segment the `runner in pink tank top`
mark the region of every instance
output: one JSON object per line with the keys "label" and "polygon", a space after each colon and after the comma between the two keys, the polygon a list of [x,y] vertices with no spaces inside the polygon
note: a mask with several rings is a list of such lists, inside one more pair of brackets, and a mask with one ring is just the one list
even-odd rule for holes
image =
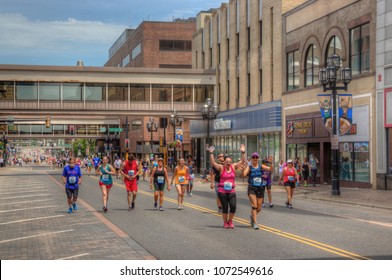
{"label": "runner in pink tank top", "polygon": [[299,182],[299,178],[298,174],[296,170],[293,166],[293,162],[290,158],[287,162],[287,167],[284,168],[280,178],[280,183],[283,182],[285,188],[287,193],[287,197],[286,206],[291,209],[292,209],[292,200],[296,184],[295,181]]}
{"label": "runner in pink tank top", "polygon": [[214,168],[220,172],[220,179],[218,187],[218,196],[222,205],[222,216],[224,224],[224,228],[235,228],[232,221],[235,214],[237,201],[236,202],[235,183],[235,170],[241,168],[245,163],[245,145],[241,144],[240,150],[242,154],[241,160],[237,163],[232,163],[231,157],[226,157],[224,165],[217,164],[214,159],[213,153],[215,149],[212,145],[207,149],[210,153],[210,160],[211,164]]}

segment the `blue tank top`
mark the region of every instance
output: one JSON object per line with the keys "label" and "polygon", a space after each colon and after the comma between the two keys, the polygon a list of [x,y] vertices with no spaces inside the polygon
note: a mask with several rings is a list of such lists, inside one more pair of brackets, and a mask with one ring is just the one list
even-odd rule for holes
{"label": "blue tank top", "polygon": [[104,169],[101,164],[100,170],[102,174],[100,178],[100,181],[106,185],[110,185],[114,183],[113,182],[111,174],[106,173],[111,171],[110,170],[109,165],[106,165]]}
{"label": "blue tank top", "polygon": [[258,165],[257,169],[252,166],[254,165],[250,165],[249,168],[250,168],[248,180],[248,184],[251,186],[258,187],[264,186],[266,185],[266,181],[263,178],[263,170],[261,169],[261,165]]}

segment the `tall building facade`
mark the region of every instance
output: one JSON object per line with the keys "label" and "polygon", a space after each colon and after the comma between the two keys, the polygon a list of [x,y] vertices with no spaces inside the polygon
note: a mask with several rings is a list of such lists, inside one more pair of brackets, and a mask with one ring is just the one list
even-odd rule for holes
{"label": "tall building facade", "polygon": [[307,157],[311,154],[316,154],[320,162],[317,183],[330,183],[332,174],[332,154],[331,135],[325,127],[321,117],[320,108],[324,105],[319,103],[318,94],[324,94],[323,89],[318,79],[319,70],[326,65],[327,59],[332,53],[340,56],[342,60],[341,67],[350,67],[352,71],[352,80],[348,85],[348,91],[339,90],[337,94],[352,94],[351,102],[352,108],[352,128],[345,134],[341,133],[338,139],[340,170],[339,175],[342,186],[363,187],[376,187],[376,158],[377,154],[376,135],[376,113],[380,108],[376,104],[376,84],[375,80],[376,66],[376,1],[368,0],[334,0],[326,1],[309,1],[283,15],[283,49],[282,110],[282,120],[284,129],[282,129],[283,153],[286,158]]}
{"label": "tall building facade", "polygon": [[377,152],[377,188],[392,190],[392,0],[377,0],[377,19],[376,42],[376,85],[377,95],[376,100],[377,108],[376,112],[377,126],[377,139],[376,146],[378,147]]}
{"label": "tall building facade", "polygon": [[[176,20],[172,22],[164,22],[144,21],[135,29],[126,29],[109,50],[109,58],[105,65],[107,67],[132,67],[155,68],[168,68],[185,69],[192,68],[192,36],[196,28],[196,20],[191,18],[187,20]],[[147,124],[151,118],[147,116],[142,116],[137,118],[130,116],[128,120],[128,125],[130,128],[130,151],[141,157],[147,158],[152,156],[150,154],[162,154],[162,148],[158,146],[160,143],[162,147],[162,138],[166,138],[166,143],[172,143],[174,135],[170,121],[165,122],[168,124],[167,129],[161,127],[158,132],[150,133],[147,129]],[[183,94],[184,89],[162,84],[155,86],[154,91],[160,91],[163,103],[165,99],[164,94],[168,96],[173,92],[174,100],[183,99]],[[184,156],[190,153],[189,120],[185,120],[181,126],[184,130],[183,143],[181,151],[178,155]],[[161,118],[168,120],[171,115],[153,119],[155,123],[162,124]],[[187,97],[191,96],[193,89],[187,88]],[[159,131],[167,130],[167,134]],[[191,100],[182,100],[185,102],[191,102]],[[123,117],[124,125],[126,120]]]}
{"label": "tall building facade", "polygon": [[[290,1],[232,0],[228,3],[223,3],[219,8],[206,12],[200,12],[197,17],[197,29],[193,37],[192,48],[192,64],[194,68],[215,69],[217,74],[217,83],[214,102],[218,105],[221,112],[210,126],[211,144],[215,145],[218,150],[230,154],[235,159],[241,157],[238,150],[241,143],[246,144],[248,151],[257,151],[263,156],[274,155],[276,163],[282,158],[281,142],[282,136],[281,116],[282,78],[282,14],[305,1]],[[191,135],[194,140],[195,153],[200,153],[204,165],[206,155],[203,148],[205,144],[207,133],[207,121],[191,121]]]}

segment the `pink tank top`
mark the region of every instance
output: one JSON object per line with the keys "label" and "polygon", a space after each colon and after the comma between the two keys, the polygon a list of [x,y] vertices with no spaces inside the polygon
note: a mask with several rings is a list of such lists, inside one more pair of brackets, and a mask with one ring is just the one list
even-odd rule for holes
{"label": "pink tank top", "polygon": [[229,172],[227,172],[225,167],[223,167],[223,170],[220,176],[220,181],[219,185],[218,192],[223,193],[235,193],[235,172],[233,167],[231,165],[230,167],[231,171]]}

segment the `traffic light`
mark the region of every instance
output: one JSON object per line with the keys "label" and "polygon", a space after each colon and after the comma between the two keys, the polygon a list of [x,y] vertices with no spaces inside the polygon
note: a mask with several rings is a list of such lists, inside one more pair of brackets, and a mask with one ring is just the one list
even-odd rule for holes
{"label": "traffic light", "polygon": [[125,149],[128,149],[129,147],[129,139],[125,139]]}
{"label": "traffic light", "polygon": [[45,124],[46,128],[50,128],[51,124],[51,120],[50,117],[46,117],[45,122]]}

